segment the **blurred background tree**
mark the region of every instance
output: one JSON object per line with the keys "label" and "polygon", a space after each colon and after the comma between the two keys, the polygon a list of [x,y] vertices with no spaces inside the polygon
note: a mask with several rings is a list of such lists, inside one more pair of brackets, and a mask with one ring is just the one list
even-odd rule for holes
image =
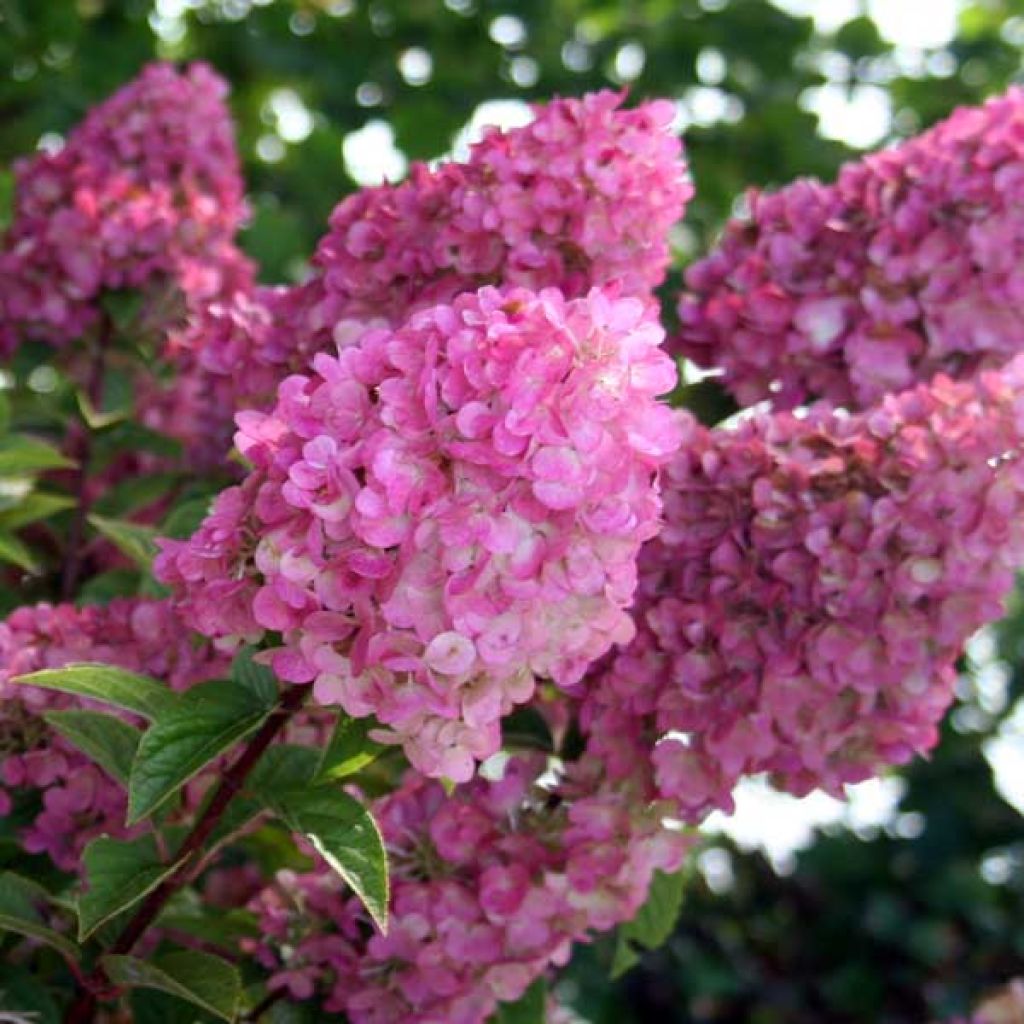
{"label": "blurred background tree", "polygon": [[[1001,90],[1022,72],[1024,0],[471,0],[0,0],[0,167],[38,146],[59,146],[61,134],[153,57],[210,61],[230,82],[253,214],[243,241],[270,281],[297,277],[340,196],[360,185],[402,176],[409,161],[458,152],[483,122],[521,123],[530,100],[628,85],[633,97],[660,95],[676,99],[698,195],[673,239],[680,267],[705,248],[748,185],[776,185],[805,173],[830,178],[844,158],[924,128],[956,107]],[[964,675],[963,698],[933,759],[910,767],[898,783],[903,795],[878,824],[856,830],[834,823],[805,850],[776,863],[723,837],[710,838],[688,891],[680,925],[669,944],[615,984],[608,981],[609,942],[580,952],[560,992],[591,1022],[918,1023],[962,1015],[988,989],[1024,972],[1024,831],[1021,818],[996,787],[986,751],[1000,768],[1001,788],[1012,787],[1014,760],[1024,778],[1024,718],[1015,705],[1023,690],[1024,613],[1018,612],[983,641]]]}

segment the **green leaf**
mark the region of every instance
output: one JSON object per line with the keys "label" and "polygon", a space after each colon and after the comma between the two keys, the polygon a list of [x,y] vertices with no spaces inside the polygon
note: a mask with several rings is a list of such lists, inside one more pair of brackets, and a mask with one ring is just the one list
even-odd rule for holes
{"label": "green leaf", "polygon": [[94,504],[95,511],[103,516],[123,517],[155,503],[169,494],[181,478],[180,474],[174,473],[147,473],[149,474],[129,476],[116,485],[108,489]]}
{"label": "green leaf", "polygon": [[105,972],[113,984],[127,988],[152,988],[183,999],[230,1023],[235,1019],[241,994],[241,982],[237,970],[225,960],[207,953],[192,951],[181,951],[165,955],[152,963],[129,956],[108,954],[100,959]]}
{"label": "green leaf", "polygon": [[75,463],[50,444],[39,439],[25,435],[12,435],[0,438],[0,476],[16,476],[41,472],[47,470],[75,467]]}
{"label": "green leaf", "polygon": [[632,921],[619,926],[611,971],[613,980],[637,964],[639,958],[631,943],[651,951],[658,948],[669,938],[676,924],[682,905],[688,872],[681,871],[670,874],[660,871],[655,871],[647,898]]}
{"label": "green leaf", "polygon": [[39,905],[51,903],[49,895],[40,885],[11,872],[0,873],[0,931],[9,931],[29,937],[46,944],[73,960],[78,958],[78,949],[72,941],[48,926],[38,909]]}
{"label": "green leaf", "polygon": [[514,749],[540,750],[549,753],[554,751],[554,743],[549,726],[542,714],[533,707],[522,705],[501,721],[503,747]]}
{"label": "green leaf", "polygon": [[387,859],[382,838],[373,817],[359,802],[345,792],[331,788],[306,788],[278,794],[267,792],[268,804],[290,829],[305,836],[328,865],[342,877],[358,896],[382,932],[386,934],[389,891]]}
{"label": "green leaf", "polygon": [[76,601],[79,605],[98,604],[105,604],[116,598],[136,595],[139,588],[140,574],[138,569],[121,567],[101,573],[91,578],[80,588]]}
{"label": "green leaf", "polygon": [[111,519],[93,514],[88,517],[89,523],[100,533],[115,544],[123,553],[142,568],[148,570],[157,551],[156,538],[156,531],[150,527],[115,519]]}
{"label": "green leaf", "polygon": [[492,1024],[545,1024],[546,1018],[547,983],[543,977],[533,982],[520,999],[513,1003],[500,1004],[496,1013],[492,1019]]}
{"label": "green leaf", "polygon": [[0,435],[6,434],[10,428],[11,422],[11,397],[7,390],[0,388]]}
{"label": "green leaf", "polygon": [[78,899],[79,940],[83,941],[106,922],[139,901],[174,871],[176,864],[163,864],[153,835],[145,835],[135,840],[116,840],[104,835],[96,839],[86,847],[83,856],[88,887]]}
{"label": "green leaf", "polygon": [[204,767],[258,727],[268,715],[270,707],[246,688],[234,682],[216,681],[194,687],[180,696],[178,705],[169,713],[161,716],[142,738],[131,770],[127,824],[131,825],[147,817]]}
{"label": "green leaf", "polygon": [[18,529],[33,522],[48,518],[75,505],[75,501],[63,495],[40,492],[35,492],[28,495],[15,506],[0,511],[0,531],[9,531]]}
{"label": "green leaf", "polygon": [[272,670],[254,660],[255,649],[251,647],[243,647],[234,660],[231,667],[231,677],[234,682],[251,692],[255,698],[270,710],[276,704],[279,694],[277,680]]}
{"label": "green leaf", "polygon": [[612,980],[616,980],[625,974],[640,962],[640,957],[621,930],[616,931],[615,946],[609,976]]}
{"label": "green leaf", "polygon": [[372,718],[353,719],[342,713],[338,718],[327,747],[323,752],[316,774],[316,782],[338,779],[356,773],[377,759],[388,747],[369,738],[367,733],[378,724]]}
{"label": "green leaf", "polygon": [[278,743],[265,751],[239,794],[230,803],[208,840],[208,849],[212,849],[229,840],[268,810],[263,794],[305,787],[311,783],[316,769],[317,753],[311,748]]}
{"label": "green leaf", "polygon": [[15,192],[13,172],[5,168],[0,168],[0,230],[5,229],[11,222],[14,205]]}
{"label": "green leaf", "polygon": [[26,544],[17,537],[9,533],[0,533],[0,561],[14,565],[28,572],[36,572],[38,564],[32,551]]}
{"label": "green leaf", "polygon": [[170,458],[179,458],[183,451],[182,444],[177,440],[145,426],[135,421],[129,421],[115,424],[98,435],[96,447],[100,454],[111,457],[123,452],[137,452],[142,451]]}
{"label": "green leaf", "polygon": [[159,531],[160,535],[175,539],[184,539],[192,535],[198,528],[209,512],[211,499],[207,498],[196,498],[184,502],[173,508],[163,522]]}
{"label": "green leaf", "polygon": [[93,663],[76,663],[57,669],[48,669],[14,678],[13,682],[20,685],[29,685],[73,694],[132,711],[149,720],[171,713],[179,700],[178,696],[156,680],[112,666]]}
{"label": "green leaf", "polygon": [[46,988],[40,985],[38,971],[29,971],[13,964],[0,964],[0,1007],[23,1016],[26,1024],[61,1024],[61,1015],[58,1006]]}
{"label": "green leaf", "polygon": [[43,718],[61,735],[94,761],[116,781],[127,784],[132,764],[141,735],[139,731],[120,719],[110,715],[88,710],[45,711]]}

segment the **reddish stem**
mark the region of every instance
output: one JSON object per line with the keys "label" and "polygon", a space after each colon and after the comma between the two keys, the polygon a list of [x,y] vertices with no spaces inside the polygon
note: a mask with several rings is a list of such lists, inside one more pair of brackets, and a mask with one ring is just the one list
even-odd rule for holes
{"label": "reddish stem", "polygon": [[[128,954],[152,924],[169,899],[191,880],[194,870],[202,861],[203,847],[262,755],[306,699],[313,684],[290,685],[277,706],[249,742],[238,758],[223,776],[211,800],[183,842],[175,857],[178,867],[146,897],[108,952],[112,954]],[[64,1024],[92,1024],[97,1006],[96,992],[108,985],[101,968],[97,967],[65,1016]]]}

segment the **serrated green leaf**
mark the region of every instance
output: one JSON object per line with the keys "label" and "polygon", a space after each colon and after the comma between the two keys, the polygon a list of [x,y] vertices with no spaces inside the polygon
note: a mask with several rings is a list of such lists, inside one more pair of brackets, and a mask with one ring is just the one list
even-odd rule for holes
{"label": "serrated green leaf", "polygon": [[93,663],[76,663],[57,669],[47,669],[14,678],[11,682],[21,685],[28,685],[73,694],[132,711],[150,720],[171,713],[180,698],[164,685],[150,678],[112,666]]}
{"label": "serrated green leaf", "polygon": [[640,962],[640,957],[620,928],[616,933],[614,953],[609,973],[610,980],[616,980],[625,974]]}
{"label": "serrated green leaf", "polygon": [[130,956],[109,954],[100,958],[104,971],[114,984],[127,988],[146,988],[155,989],[188,1001],[228,1022],[234,1021],[242,991],[240,977],[235,968],[225,960],[207,953],[192,951],[182,951],[165,955],[152,963]]}
{"label": "serrated green leaf", "polygon": [[0,511],[0,530],[5,532],[15,530],[36,521],[42,520],[74,506],[76,501],[67,496],[42,492],[34,492],[28,494],[15,505]]}
{"label": "serrated green leaf", "polygon": [[56,448],[43,440],[26,435],[10,435],[0,438],[0,476],[19,476],[54,469],[73,468],[76,464]]}
{"label": "serrated green leaf", "polygon": [[0,561],[14,565],[28,572],[36,572],[38,564],[32,550],[21,540],[12,534],[6,533],[0,533]]}
{"label": "serrated green leaf", "polygon": [[333,780],[356,773],[376,760],[388,747],[369,738],[368,733],[377,724],[371,719],[353,719],[343,713],[338,718],[327,747],[323,752],[316,774],[316,781],[320,782]]}
{"label": "serrated green leaf", "polygon": [[93,507],[97,513],[105,517],[122,517],[148,506],[165,497],[180,480],[182,475],[175,473],[152,473],[128,477],[106,491],[95,503]]}
{"label": "serrated green leaf", "polygon": [[89,843],[83,854],[87,887],[78,900],[79,940],[83,941],[107,921],[138,902],[174,871],[176,865],[162,863],[154,837],[146,835],[134,840],[116,840],[103,835]]}
{"label": "serrated green leaf", "polygon": [[8,390],[4,389],[0,389],[0,436],[5,435],[10,428],[11,422],[12,402]]}
{"label": "serrated green leaf", "polygon": [[501,1003],[492,1020],[492,1024],[545,1024],[546,1016],[547,985],[545,978],[539,978],[531,984],[522,997],[513,1003]]}
{"label": "serrated green leaf", "polygon": [[75,602],[80,605],[105,604],[117,598],[136,595],[139,588],[140,574],[138,569],[121,567],[91,577],[80,589]]}
{"label": "serrated green leaf", "polygon": [[11,872],[3,872],[0,876],[0,931],[9,931],[29,937],[46,944],[73,960],[78,958],[78,949],[71,940],[48,926],[37,908],[41,905],[52,902],[47,892],[38,884]]}
{"label": "serrated green leaf", "polygon": [[163,522],[159,531],[160,535],[175,539],[184,539],[192,535],[198,528],[209,512],[211,500],[206,498],[196,498],[184,502],[173,508]]}
{"label": "serrated green leaf", "polygon": [[553,739],[547,722],[541,713],[531,706],[522,706],[503,718],[501,724],[503,746],[509,749],[539,750],[549,753],[554,749]]}
{"label": "serrated green leaf", "polygon": [[212,849],[229,840],[268,810],[263,794],[281,792],[309,785],[313,778],[317,762],[317,752],[311,748],[278,743],[266,750],[240,792],[229,804],[210,837],[207,848]]}
{"label": "serrated green leaf", "polygon": [[134,523],[108,518],[93,514],[88,517],[89,523],[101,534],[113,543],[129,558],[142,568],[148,570],[157,551],[156,538],[156,531],[150,527]]}
{"label": "serrated green leaf", "polygon": [[656,949],[666,941],[675,927],[682,906],[687,874],[683,871],[668,874],[659,870],[654,873],[646,900],[633,920],[622,926],[628,937],[648,950]]}
{"label": "serrated green leaf", "polygon": [[114,424],[97,435],[96,447],[99,454],[109,457],[125,452],[137,452],[142,451],[170,458],[179,458],[183,450],[181,442],[133,420]]}
{"label": "serrated green leaf", "polygon": [[372,816],[358,801],[343,791],[325,787],[267,794],[267,803],[292,831],[302,834],[331,868],[339,874],[358,896],[382,932],[386,934],[389,893],[388,866],[382,837]]}
{"label": "serrated green leaf", "polygon": [[139,731],[120,719],[110,715],[88,710],[45,711],[43,718],[60,734],[94,761],[116,781],[127,784],[131,767],[141,735]]}
{"label": "serrated green leaf", "polygon": [[231,681],[215,681],[194,687],[181,695],[177,707],[157,720],[142,738],[130,773],[128,824],[134,824],[148,816],[204,767],[258,727],[268,715],[270,708],[245,687]]}
{"label": "serrated green leaf", "polygon": [[26,1024],[60,1024],[61,1016],[59,1008],[46,988],[40,985],[38,973],[12,964],[0,964],[0,1006],[22,1015]]}
{"label": "serrated green leaf", "polygon": [[243,647],[232,662],[231,677],[234,682],[248,690],[258,700],[270,710],[277,701],[279,693],[277,680],[272,670],[254,660],[255,649],[251,647]]}
{"label": "serrated green leaf", "polygon": [[633,920],[620,925],[616,938],[616,945],[610,976],[615,979],[633,967],[639,960],[633,943],[649,951],[658,948],[669,938],[676,924],[682,906],[687,876],[685,870],[670,874],[655,870],[647,898]]}

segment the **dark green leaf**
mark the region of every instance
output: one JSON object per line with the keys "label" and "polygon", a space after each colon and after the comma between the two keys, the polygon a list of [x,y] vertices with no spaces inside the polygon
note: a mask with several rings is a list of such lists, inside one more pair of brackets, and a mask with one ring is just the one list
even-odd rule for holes
{"label": "dark green leaf", "polygon": [[545,1024],[546,1016],[547,983],[543,977],[533,982],[520,999],[513,1003],[500,1004],[491,1024]]}
{"label": "dark green leaf", "polygon": [[226,961],[210,954],[193,951],[182,951],[165,955],[152,963],[128,956],[107,954],[101,961],[106,974],[115,985],[127,988],[148,988],[155,989],[186,1000],[228,1022],[234,1021],[241,995],[241,982],[237,970]]}
{"label": "dark green leaf", "polygon": [[146,835],[134,840],[116,840],[104,835],[95,839],[85,849],[83,857],[87,887],[79,899],[79,939],[84,940],[107,921],[138,902],[174,870],[175,864],[162,864],[154,837]]}
{"label": "dark green leaf", "polygon": [[52,469],[71,468],[76,464],[50,444],[39,439],[25,435],[12,435],[0,438],[0,476],[18,476],[40,472]]}
{"label": "dark green leaf", "polygon": [[343,713],[338,718],[328,745],[324,751],[316,772],[316,781],[328,781],[354,774],[377,759],[388,747],[369,738],[368,733],[377,723],[371,719],[353,719]]}
{"label": "dark green leaf", "polygon": [[123,517],[142,509],[165,497],[180,480],[180,474],[172,473],[150,473],[128,477],[104,493],[93,505],[96,512],[105,517]]}
{"label": "dark green leaf", "polygon": [[278,698],[278,686],[276,677],[271,669],[254,661],[255,648],[244,646],[236,656],[231,667],[231,677],[234,682],[248,690],[269,710],[274,706]]}
{"label": "dark green leaf", "polygon": [[128,824],[134,824],[149,815],[199,771],[259,726],[271,709],[249,690],[235,682],[217,681],[197,686],[181,695],[178,706],[168,714],[162,715],[142,737],[130,775]]}
{"label": "dark green leaf", "polygon": [[5,532],[18,529],[33,522],[48,518],[75,505],[74,500],[66,496],[41,492],[34,492],[26,495],[17,505],[0,511],[0,530]]}
{"label": "dark green leaf", "polygon": [[40,885],[11,872],[5,872],[0,875],[0,931],[9,931],[29,937],[49,945],[70,959],[78,959],[78,949],[71,940],[48,926],[37,908],[51,902],[49,895]]}
{"label": "dark green leaf", "polygon": [[165,536],[174,539],[184,539],[192,535],[198,528],[209,512],[211,499],[201,498],[186,501],[176,506],[168,515],[162,524],[159,532],[161,536]]}
{"label": "dark green leaf", "polygon": [[0,1007],[23,1016],[26,1024],[60,1024],[61,1018],[59,1008],[46,988],[40,985],[39,974],[13,964],[0,964]]}
{"label": "dark green leaf", "polygon": [[42,716],[55,730],[99,765],[116,781],[127,784],[131,767],[141,735],[139,731],[118,718],[98,712],[85,710],[48,711]]}
{"label": "dark green leaf", "polygon": [[294,790],[278,794],[267,792],[268,805],[295,832],[302,834],[331,867],[346,881],[363,903],[382,932],[386,932],[389,891],[387,859],[382,838],[373,817],[357,800],[340,790],[324,788]]}
{"label": "dark green leaf", "polygon": [[11,681],[20,685],[29,685],[73,694],[132,711],[150,720],[172,712],[179,698],[164,685],[150,678],[112,666],[90,663],[78,663],[55,669],[47,669],[15,678]]}
{"label": "dark green leaf", "polygon": [[14,565],[28,572],[33,572],[37,570],[38,564],[32,551],[22,540],[10,533],[0,533],[0,561]]}
{"label": "dark green leaf", "polygon": [[155,530],[149,527],[134,523],[108,518],[93,514],[88,517],[89,523],[100,533],[113,543],[128,557],[142,568],[148,570],[157,551]]}
{"label": "dark green leaf", "polygon": [[117,598],[136,595],[139,588],[140,574],[138,569],[118,568],[97,575],[88,580],[79,590],[77,601],[80,605],[97,604],[105,604]]}
{"label": "dark green leaf", "polygon": [[688,873],[681,871],[670,874],[660,871],[655,871],[647,898],[633,920],[620,926],[616,938],[616,947],[611,972],[612,977],[616,978],[638,962],[638,957],[631,944],[650,950],[660,947],[672,933],[681,910]]}

